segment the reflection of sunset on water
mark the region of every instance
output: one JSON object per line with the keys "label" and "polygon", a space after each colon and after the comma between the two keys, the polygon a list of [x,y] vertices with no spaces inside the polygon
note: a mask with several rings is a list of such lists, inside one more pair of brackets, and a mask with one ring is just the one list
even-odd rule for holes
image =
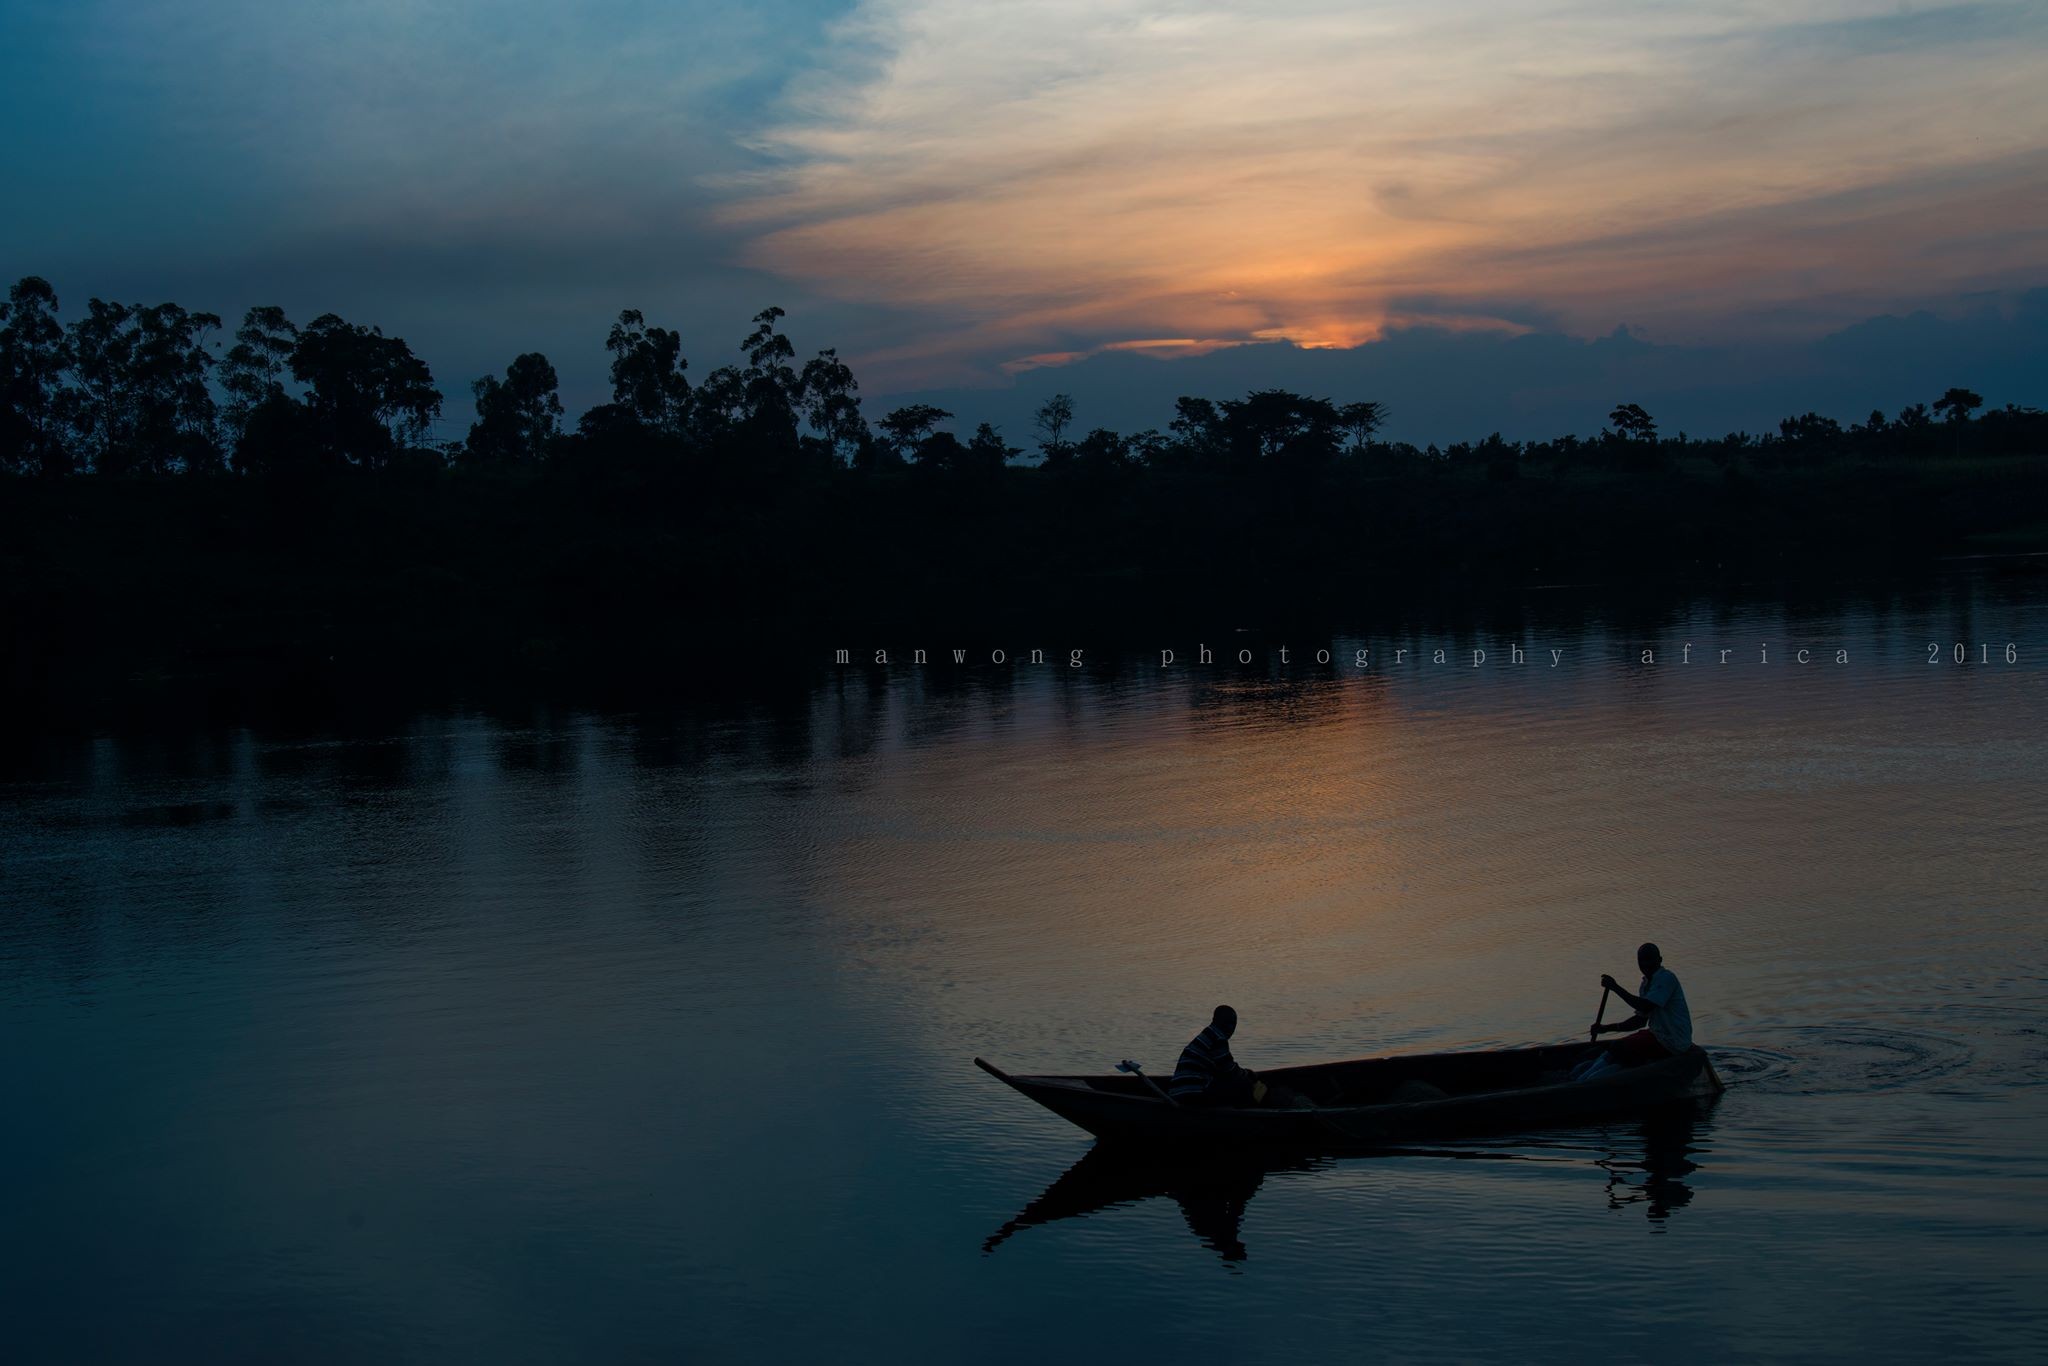
{"label": "reflection of sunset on water", "polygon": [[[261,1302],[373,1357],[394,1323],[443,1325],[450,1267],[495,1293],[457,1330],[489,1360],[608,1331],[591,1307],[620,1303],[725,1358],[801,1358],[820,1321],[871,1326],[898,1353],[948,1360],[1024,1296],[1060,1300],[1135,1356],[1159,1337],[1123,1307],[1124,1291],[1178,1304],[1192,1277],[1231,1276],[1232,1291],[1185,1312],[1202,1342],[1233,1342],[1247,1316],[1295,1321],[1319,1360],[1355,1350],[1361,1313],[1396,1357],[1495,1356],[1564,1319],[1659,1333],[1713,1360],[2002,1334],[2038,1313],[2037,1183],[2042,1087],[2039,909],[2048,650],[2006,665],[1925,662],[1926,639],[2037,637],[2037,601],[1944,594],[1828,613],[1711,607],[1627,624],[1303,634],[1296,650],[1449,652],[1516,638],[1564,665],[1321,671],[1223,636],[1203,671],[1085,640],[1045,639],[1042,668],[827,664],[772,702],[669,713],[422,714],[388,736],[259,735],[251,730],[49,741],[0,795],[0,970],[13,1033],[52,1060],[18,1069],[21,1124],[10,1139],[33,1169],[8,1280],[53,1305],[76,1297],[80,1263],[121,1272],[130,1246],[174,1248],[120,1315],[64,1326],[65,1357],[147,1358],[138,1331],[208,1332],[225,1305]],[[1232,1050],[1249,1067],[1585,1037],[1601,972],[1623,973],[1645,935],[1661,943],[1727,1091],[1709,1110],[1564,1125],[1328,1161],[1128,1172],[1089,1158],[1086,1135],[971,1065],[1096,1074],[1129,1057],[1160,1073],[1219,1001],[1241,1012]],[[1844,642],[1856,667],[1642,668],[1631,661],[1643,640]],[[1709,1293],[1668,1304],[1617,1296],[1604,1260],[1644,1235],[1670,1239]],[[1763,1243],[1783,1274],[1761,1285],[1746,1270]],[[883,1280],[948,1309],[908,1315]]]}
{"label": "reflection of sunset on water", "polygon": [[[1561,1040],[1583,1026],[1588,952],[1650,936],[1681,939],[1721,1022],[1751,1010],[1714,964],[1768,941],[1790,957],[1839,954],[1840,914],[1857,916],[1872,956],[1921,953],[1927,927],[1908,915],[1863,916],[1889,897],[1903,867],[1948,866],[2009,755],[1943,710],[1945,681],[1904,673],[1915,662],[1869,624],[1696,623],[1699,638],[1843,641],[1864,664],[1843,671],[1761,667],[1644,669],[1611,640],[1567,641],[1567,665],[1484,670],[1444,665],[1332,677],[1325,671],[1234,681],[1232,666],[1140,668],[1098,686],[1023,672],[902,669],[878,692],[865,669],[848,673],[816,713],[822,730],[866,735],[855,787],[837,790],[812,867],[832,905],[910,936],[941,936],[958,957],[947,990],[927,995],[917,974],[902,982],[902,1002],[930,1012],[932,1048],[1014,1018],[1031,1032],[1006,1058],[1042,1070],[1087,1070],[1129,1038],[1133,1011],[1151,1048],[1167,1048],[1188,1000],[1230,999],[1273,1062],[1404,1047]],[[895,955],[882,945],[860,951],[859,970],[890,979]]]}

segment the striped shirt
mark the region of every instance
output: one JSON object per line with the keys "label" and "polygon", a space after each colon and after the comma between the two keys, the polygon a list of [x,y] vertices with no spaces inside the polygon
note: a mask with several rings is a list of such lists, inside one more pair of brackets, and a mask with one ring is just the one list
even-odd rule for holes
{"label": "striped shirt", "polygon": [[1177,1100],[1202,1094],[1219,1081],[1232,1079],[1241,1072],[1230,1051],[1228,1041],[1212,1023],[1193,1039],[1182,1052],[1168,1087],[1169,1095]]}

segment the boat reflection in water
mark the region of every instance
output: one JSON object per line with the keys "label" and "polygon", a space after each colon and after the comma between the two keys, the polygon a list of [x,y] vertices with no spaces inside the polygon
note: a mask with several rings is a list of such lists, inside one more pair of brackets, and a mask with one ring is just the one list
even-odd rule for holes
{"label": "boat reflection in water", "polygon": [[[1477,1161],[1579,1162],[1586,1159],[1565,1156],[1548,1140],[1529,1151],[1469,1148],[1392,1147],[1344,1156],[1245,1154],[1162,1156],[1098,1143],[982,1244],[987,1254],[1026,1228],[1092,1215],[1164,1196],[1176,1202],[1192,1235],[1227,1264],[1243,1263],[1250,1255],[1241,1233],[1245,1212],[1269,1174],[1322,1171],[1340,1163],[1411,1155]],[[1606,1199],[1611,1210],[1645,1203],[1648,1217],[1658,1222],[1692,1201],[1695,1191],[1686,1179],[1698,1172],[1715,1097],[1657,1108],[1633,1126],[1608,1131],[1599,1146],[1607,1151],[1590,1162],[1607,1172]]]}
{"label": "boat reflection in water", "polygon": [[1122,1150],[1099,1143],[983,1243],[988,1253],[1023,1229],[1100,1212],[1161,1196],[1173,1198],[1195,1238],[1230,1264],[1245,1260],[1248,1254],[1239,1232],[1247,1205],[1270,1173],[1317,1170],[1331,1165],[1332,1158],[1227,1155],[1166,1157]]}

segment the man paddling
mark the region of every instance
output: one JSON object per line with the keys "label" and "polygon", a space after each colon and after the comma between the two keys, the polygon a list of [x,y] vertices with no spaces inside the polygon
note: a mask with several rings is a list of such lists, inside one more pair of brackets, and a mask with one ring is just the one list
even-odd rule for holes
{"label": "man paddling", "polygon": [[1183,1050],[1167,1090],[1175,1103],[1183,1105],[1253,1105],[1264,1088],[1256,1082],[1253,1072],[1237,1065],[1228,1045],[1237,1025],[1237,1013],[1227,1005],[1216,1006],[1211,1021]]}
{"label": "man paddling", "polygon": [[1608,1050],[1616,1066],[1634,1066],[1685,1053],[1692,1045],[1692,1027],[1689,1008],[1677,976],[1662,965],[1661,951],[1655,943],[1645,943],[1638,949],[1637,961],[1643,976],[1637,994],[1624,989],[1610,974],[1600,977],[1602,987],[1620,997],[1636,1013],[1627,1020],[1594,1027],[1595,1034],[1636,1030]]}

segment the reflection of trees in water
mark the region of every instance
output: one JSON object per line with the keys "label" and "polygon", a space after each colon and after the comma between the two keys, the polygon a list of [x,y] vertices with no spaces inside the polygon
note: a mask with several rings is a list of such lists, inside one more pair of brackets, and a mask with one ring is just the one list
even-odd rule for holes
{"label": "reflection of trees in water", "polygon": [[[1330,1156],[1221,1156],[1200,1159],[1159,1157],[1119,1152],[1098,1144],[985,1241],[983,1251],[989,1253],[1024,1229],[1072,1218],[1081,1218],[1162,1196],[1174,1200],[1195,1238],[1232,1268],[1250,1257],[1242,1226],[1249,1204],[1272,1172],[1313,1172],[1341,1160]],[[1714,1102],[1712,1098],[1653,1111],[1633,1128],[1614,1131],[1612,1152],[1593,1163],[1607,1173],[1606,1196],[1610,1210],[1644,1203],[1649,1218],[1660,1223],[1693,1199],[1696,1192],[1687,1179],[1702,1169],[1695,1159],[1707,1150],[1708,1119]],[[1538,1157],[1500,1150],[1399,1148],[1380,1151],[1370,1157],[1428,1156],[1473,1161],[1559,1161],[1553,1156]]]}

